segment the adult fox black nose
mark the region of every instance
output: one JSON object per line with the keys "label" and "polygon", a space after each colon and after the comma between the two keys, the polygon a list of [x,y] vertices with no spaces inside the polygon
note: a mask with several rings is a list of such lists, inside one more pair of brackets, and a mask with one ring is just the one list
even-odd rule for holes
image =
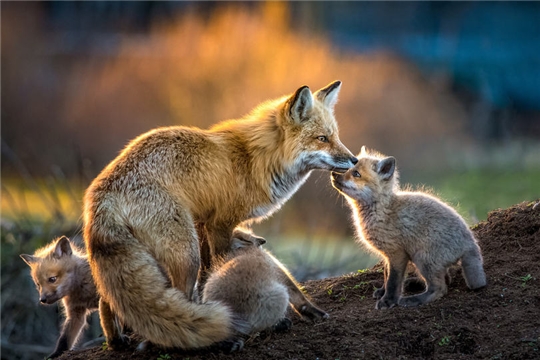
{"label": "adult fox black nose", "polygon": [[358,159],[355,157],[351,157],[350,160],[355,166],[358,162]]}
{"label": "adult fox black nose", "polygon": [[46,298],[40,298],[40,302],[43,304],[47,303],[46,302]]}

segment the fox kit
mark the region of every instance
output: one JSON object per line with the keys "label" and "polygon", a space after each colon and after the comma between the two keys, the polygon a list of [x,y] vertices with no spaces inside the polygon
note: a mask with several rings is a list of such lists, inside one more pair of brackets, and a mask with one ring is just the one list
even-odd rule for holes
{"label": "fox kit", "polygon": [[36,251],[34,255],[23,254],[19,255],[31,267],[31,275],[39,292],[39,299],[41,303],[50,305],[62,300],[66,313],[66,318],[54,351],[48,358],[58,357],[65,351],[71,349],[76,343],[82,330],[86,324],[86,316],[100,307],[106,316],[100,320],[108,343],[121,339],[115,321],[106,304],[101,304],[92,277],[87,257],[65,237],[60,237],[47,246]]}
{"label": "fox kit", "polygon": [[[383,288],[375,291],[374,297],[379,298],[376,309],[390,308],[396,305],[407,306],[416,306],[441,298],[447,291],[445,278],[448,267],[460,259],[465,280],[470,289],[476,289],[486,285],[486,281],[480,249],[473,235],[462,218],[453,209],[436,198],[421,192],[400,191],[395,159],[373,152],[368,153],[363,146],[357,165],[344,174],[333,173],[331,177],[333,186],[346,197],[353,212],[358,238],[385,258],[385,282]],[[426,291],[418,295],[401,297],[402,284],[406,267],[410,260],[414,264],[427,285]]]}
{"label": "fox kit", "polygon": [[341,83],[336,81],[314,93],[305,85],[292,95],[264,103],[242,119],[225,121],[207,130],[177,126],[153,130],[136,138],[102,172],[92,183],[85,194],[84,236],[93,275],[100,294],[127,326],[154,344],[166,347],[194,348],[203,347],[229,338],[234,330],[231,312],[223,305],[214,303],[198,304],[191,301],[200,265],[200,251],[197,230],[203,231],[209,245],[211,258],[220,258],[229,251],[233,229],[242,221],[262,219],[274,212],[302,185],[314,169],[344,171],[353,166],[357,160],[339,140],[337,124],[333,112]]}
{"label": "fox kit", "polygon": [[203,292],[203,301],[212,301],[221,302],[228,305],[237,316],[248,324],[247,333],[253,333],[272,328],[276,330],[286,330],[292,325],[291,321],[285,317],[289,303],[296,312],[313,320],[328,318],[328,314],[315,306],[305,297],[293,278],[284,266],[268,252],[259,246],[267,242],[262,238],[258,237],[238,227],[233,233],[232,250],[220,266],[214,266],[215,271],[209,277]]}

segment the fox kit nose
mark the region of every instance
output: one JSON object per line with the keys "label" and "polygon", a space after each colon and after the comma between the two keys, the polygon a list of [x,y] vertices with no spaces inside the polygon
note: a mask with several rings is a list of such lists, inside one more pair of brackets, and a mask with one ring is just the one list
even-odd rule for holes
{"label": "fox kit nose", "polygon": [[350,160],[353,164],[354,165],[356,165],[358,163],[358,159],[355,157],[351,157]]}
{"label": "fox kit nose", "polygon": [[45,299],[47,298],[44,297],[40,298],[40,302],[43,304],[45,304],[47,300]]}

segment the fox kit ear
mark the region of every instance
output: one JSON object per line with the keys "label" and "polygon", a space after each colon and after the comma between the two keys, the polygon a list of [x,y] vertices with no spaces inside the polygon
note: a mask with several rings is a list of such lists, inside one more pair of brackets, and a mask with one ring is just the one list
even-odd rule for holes
{"label": "fox kit ear", "polygon": [[379,161],[377,165],[377,172],[381,177],[384,181],[389,179],[393,176],[395,169],[395,165],[396,161],[394,157],[388,157]]}
{"label": "fox kit ear", "polygon": [[361,150],[357,157],[367,156],[367,151],[365,146],[362,146]]}
{"label": "fox kit ear", "polygon": [[254,236],[255,242],[256,242],[256,246],[260,246],[264,245],[267,242],[265,238],[257,236]]}
{"label": "fox kit ear", "polygon": [[59,258],[64,255],[68,255],[68,256],[72,254],[72,250],[70,244],[70,242],[68,238],[64,236],[62,236],[62,237],[58,239],[56,245],[55,249],[54,254],[55,257]]}
{"label": "fox kit ear", "polygon": [[320,101],[328,108],[332,110],[337,102],[339,93],[341,86],[341,81],[338,80],[331,83],[325,87],[319,90],[314,94],[317,98]]}
{"label": "fox kit ear", "polygon": [[23,260],[26,263],[30,266],[35,263],[37,262],[37,260],[34,256],[26,254],[21,254],[20,256]]}
{"label": "fox kit ear", "polygon": [[303,86],[296,91],[287,101],[287,110],[288,114],[291,118],[295,124],[301,124],[307,117],[313,108],[313,102],[314,104],[313,96],[308,86]]}

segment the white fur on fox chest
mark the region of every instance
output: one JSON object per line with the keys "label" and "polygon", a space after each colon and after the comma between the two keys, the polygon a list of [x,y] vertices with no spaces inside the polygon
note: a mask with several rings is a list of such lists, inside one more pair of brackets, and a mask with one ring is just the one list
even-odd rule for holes
{"label": "white fur on fox chest", "polygon": [[267,203],[254,208],[249,215],[250,218],[262,218],[270,216],[282,206],[299,188],[308,178],[311,172],[309,171],[302,174],[293,174],[287,173],[283,176],[274,176],[270,185],[270,201]]}

